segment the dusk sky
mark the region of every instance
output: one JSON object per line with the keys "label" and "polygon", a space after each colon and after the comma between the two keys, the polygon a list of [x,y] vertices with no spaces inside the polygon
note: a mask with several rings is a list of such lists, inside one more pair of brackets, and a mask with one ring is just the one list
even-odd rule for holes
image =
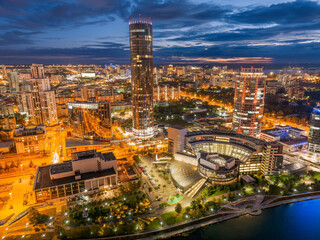
{"label": "dusk sky", "polygon": [[128,17],[139,14],[153,18],[154,63],[249,63],[300,64],[305,63],[318,64],[320,60],[320,1],[302,0],[291,1],[271,0],[217,0],[213,1],[205,0],[161,0],[157,1],[147,0],[74,0],[70,1],[56,0],[0,0],[0,64],[45,63],[129,63],[129,40]]}

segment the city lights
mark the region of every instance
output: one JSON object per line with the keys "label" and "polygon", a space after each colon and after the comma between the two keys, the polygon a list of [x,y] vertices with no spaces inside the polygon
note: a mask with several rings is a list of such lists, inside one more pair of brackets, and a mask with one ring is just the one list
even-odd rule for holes
{"label": "city lights", "polygon": [[[45,1],[26,0],[0,2],[0,209],[1,239],[133,239],[144,238],[161,239],[173,237],[191,239],[251,239],[312,239],[320,234],[314,201],[320,197],[320,77],[318,37],[320,3],[312,0],[264,3],[243,1],[225,3],[221,1],[127,1],[123,3],[103,1]],[[303,224],[297,224],[300,217],[303,200]],[[266,231],[266,227],[275,225],[278,231]],[[279,205],[275,218],[269,217]],[[279,219],[286,219],[286,224],[280,224]],[[241,231],[236,231],[235,224],[241,227]],[[270,214],[263,214],[266,208]],[[257,226],[263,222],[265,227]]]}

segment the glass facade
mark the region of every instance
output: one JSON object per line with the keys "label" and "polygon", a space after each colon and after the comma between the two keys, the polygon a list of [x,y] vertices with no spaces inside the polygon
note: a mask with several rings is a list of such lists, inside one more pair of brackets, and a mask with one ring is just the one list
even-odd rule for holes
{"label": "glass facade", "polygon": [[279,143],[268,143],[262,140],[245,135],[232,132],[216,130],[218,131],[201,131],[189,132],[187,135],[184,148],[186,153],[191,155],[195,155],[200,152],[203,152],[217,154],[234,158],[240,161],[239,173],[243,174],[248,174],[260,172],[265,175],[269,175],[277,171],[282,168],[282,161],[283,157],[282,152],[282,145]]}
{"label": "glass facade", "polygon": [[235,89],[234,105],[233,114],[233,129],[240,134],[244,134],[259,138],[261,130],[261,121],[263,116],[264,102],[266,82],[266,77],[262,71],[262,68],[243,68],[240,74],[237,78]]}
{"label": "glass facade", "polygon": [[152,22],[151,18],[135,17],[131,17],[129,20],[131,64],[131,74],[133,117],[133,132],[136,137],[141,138],[145,138],[152,137],[154,132],[153,121],[153,65]]}
{"label": "glass facade", "polygon": [[314,108],[312,114],[311,112],[310,126],[309,137],[308,141],[309,145],[309,152],[316,155],[316,156],[320,157],[320,106],[319,106],[315,108]]}
{"label": "glass facade", "polygon": [[85,190],[89,191],[96,190],[103,187],[108,186],[112,187],[117,185],[116,178],[115,174],[114,176],[110,176],[84,181],[78,181],[62,185],[54,186],[49,188],[45,188],[36,190],[35,191],[36,202],[43,202],[49,200],[50,200],[72,196],[85,192]]}

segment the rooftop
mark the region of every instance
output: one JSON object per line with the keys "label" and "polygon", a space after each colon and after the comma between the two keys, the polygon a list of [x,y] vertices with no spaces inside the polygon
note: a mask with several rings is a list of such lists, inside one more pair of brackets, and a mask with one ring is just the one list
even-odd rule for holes
{"label": "rooftop", "polygon": [[175,129],[180,130],[184,129],[186,128],[179,125],[170,125],[170,127]]}
{"label": "rooftop", "polygon": [[199,135],[223,135],[236,138],[243,139],[247,141],[249,141],[257,145],[264,145],[267,143],[263,140],[261,140],[257,138],[242,134],[239,134],[232,130],[226,130],[216,129],[214,130],[208,130],[196,131],[188,132],[186,136],[187,137],[191,137]]}
{"label": "rooftop", "polygon": [[36,176],[33,190],[36,190],[65,184],[82,181],[106,176],[115,175],[116,173],[114,169],[112,168],[100,171],[93,172],[89,172],[81,174],[81,179],[79,180],[75,180],[75,176],[73,176],[57,179],[51,180],[50,175],[50,169],[52,165],[47,165],[38,168]]}
{"label": "rooftop", "polygon": [[65,172],[69,172],[73,170],[71,161],[67,161],[67,162],[60,163],[51,165],[50,172],[52,174],[57,174]]}

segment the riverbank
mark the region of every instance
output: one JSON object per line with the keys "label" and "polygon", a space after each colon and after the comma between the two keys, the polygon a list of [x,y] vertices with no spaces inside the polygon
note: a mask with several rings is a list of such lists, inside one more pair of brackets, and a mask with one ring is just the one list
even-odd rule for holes
{"label": "riverbank", "polygon": [[[238,212],[230,210],[222,210],[217,213],[207,216],[177,224],[146,232],[134,234],[118,236],[108,237],[102,237],[98,239],[105,240],[113,240],[117,239],[121,240],[128,239],[153,239],[168,238],[184,233],[192,231],[197,229],[228,220],[249,214],[247,211],[238,211]],[[316,199],[320,199],[320,191],[316,191],[318,192],[313,192],[298,194],[287,196],[283,196],[271,198],[266,201],[261,201],[261,209],[264,209],[278,206],[286,204],[304,201]],[[236,202],[240,202],[243,210],[245,207],[244,203],[250,200],[251,202],[253,197],[237,200]],[[223,209],[224,207],[220,208]]]}

